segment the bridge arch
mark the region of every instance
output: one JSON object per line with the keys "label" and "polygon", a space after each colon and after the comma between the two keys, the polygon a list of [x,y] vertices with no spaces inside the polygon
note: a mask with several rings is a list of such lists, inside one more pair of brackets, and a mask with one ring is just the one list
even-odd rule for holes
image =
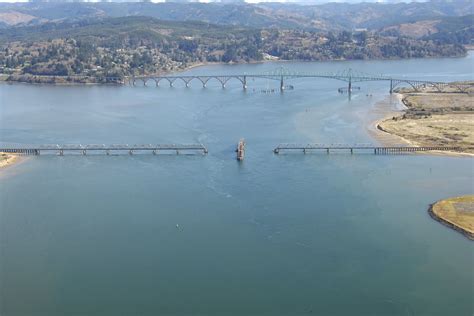
{"label": "bridge arch", "polygon": [[189,83],[194,79],[196,78],[194,77],[179,77],[179,79],[181,79],[184,83],[186,87],[189,87]]}
{"label": "bridge arch", "polygon": [[156,87],[158,87],[160,82],[162,79],[163,78],[158,78],[160,77],[156,78],[153,78],[154,81],[156,85]]}
{"label": "bridge arch", "polygon": [[463,85],[453,84],[454,88],[455,86],[457,90],[458,89],[461,93],[466,93],[469,86],[467,85]]}
{"label": "bridge arch", "polygon": [[205,88],[207,84],[207,82],[212,78],[208,77],[202,77],[198,76],[194,78],[199,79],[197,80],[201,81],[203,88]]}
{"label": "bridge arch", "polygon": [[416,92],[419,92],[419,87],[415,84],[408,80],[394,80],[393,82],[392,89],[396,88],[397,87],[402,85],[403,84],[407,84],[411,86]]}

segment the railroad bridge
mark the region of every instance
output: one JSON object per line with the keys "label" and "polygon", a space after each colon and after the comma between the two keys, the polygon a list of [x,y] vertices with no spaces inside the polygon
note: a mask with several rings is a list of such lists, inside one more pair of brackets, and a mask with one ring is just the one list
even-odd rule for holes
{"label": "railroad bridge", "polygon": [[192,81],[199,81],[205,88],[210,80],[214,80],[219,82],[224,89],[229,81],[237,81],[242,85],[243,89],[247,89],[249,79],[266,79],[279,81],[280,91],[285,90],[285,81],[300,78],[317,78],[339,80],[347,83],[347,91],[350,95],[353,89],[352,84],[356,82],[383,81],[389,83],[390,93],[396,88],[402,86],[407,86],[411,87],[416,91],[420,91],[421,88],[427,87],[431,87],[440,92],[445,92],[447,87],[451,85],[456,88],[458,92],[466,93],[469,87],[473,87],[473,84],[463,83],[453,83],[434,81],[392,77],[383,75],[375,75],[349,69],[333,73],[308,73],[294,71],[282,67],[269,71],[261,73],[227,74],[179,75],[157,75],[133,76],[125,79],[131,85],[135,85],[140,82],[145,86],[150,82],[154,82],[157,87],[161,81],[167,81],[171,87],[177,81],[182,81],[187,88]]}
{"label": "railroad bridge", "polygon": [[370,153],[372,152],[377,155],[383,155],[398,154],[422,152],[439,151],[464,152],[462,148],[453,146],[379,146],[368,144],[356,144],[352,145],[342,144],[281,144],[274,148],[273,153],[278,154],[284,152],[301,152],[305,154],[315,152],[325,152],[328,154],[331,152],[349,152],[352,154],[356,152],[366,153]]}
{"label": "railroad bridge", "polygon": [[156,154],[164,152],[169,152],[178,154],[181,152],[187,152],[191,153],[200,152],[204,154],[208,153],[207,148],[201,144],[154,144],[131,145],[127,144],[101,145],[90,144],[86,145],[79,144],[67,145],[31,145],[0,147],[0,152],[28,155],[39,155],[42,153],[50,153],[57,154],[62,156],[66,153],[78,153],[86,156],[89,153],[104,154],[108,155],[112,153],[127,153],[131,155],[137,152],[151,152],[152,154]]}

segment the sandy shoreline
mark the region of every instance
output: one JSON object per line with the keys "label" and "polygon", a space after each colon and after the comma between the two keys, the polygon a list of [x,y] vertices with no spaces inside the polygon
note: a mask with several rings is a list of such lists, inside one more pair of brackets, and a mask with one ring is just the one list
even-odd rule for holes
{"label": "sandy shoreline", "polygon": [[14,154],[0,152],[0,169],[10,166],[16,163],[20,160],[20,157],[18,155],[14,155]]}
{"label": "sandy shoreline", "polygon": [[375,120],[371,120],[367,128],[372,137],[374,137],[377,141],[383,145],[387,146],[406,145],[412,145],[409,141],[399,136],[382,131],[379,127],[379,125],[382,121],[401,115],[406,108],[402,101],[402,94],[393,94],[392,96],[386,97],[382,100],[375,103],[374,108],[370,111],[376,118]]}
{"label": "sandy shoreline", "polygon": [[[383,129],[380,125],[382,122],[395,117],[401,116],[407,108],[403,102],[403,95],[399,93],[394,93],[392,97],[388,97],[376,103],[371,113],[377,116],[377,118],[371,122],[367,128],[370,135],[379,142],[382,146],[420,146],[415,142],[411,141],[400,136],[391,133]],[[438,155],[456,157],[474,157],[474,153],[469,153],[446,151],[433,151],[429,152],[419,152],[415,154],[430,155]]]}

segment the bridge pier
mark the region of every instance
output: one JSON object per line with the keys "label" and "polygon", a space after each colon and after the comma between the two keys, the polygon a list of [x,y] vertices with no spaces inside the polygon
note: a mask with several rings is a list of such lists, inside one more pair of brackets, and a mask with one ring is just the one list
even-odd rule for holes
{"label": "bridge pier", "polygon": [[247,88],[247,78],[245,74],[243,77],[243,89],[246,90]]}
{"label": "bridge pier", "polygon": [[394,80],[390,79],[390,94],[394,93],[393,92],[393,81]]}
{"label": "bridge pier", "polygon": [[351,98],[352,90],[352,76],[349,77],[348,86],[348,93],[349,99]]}
{"label": "bridge pier", "polygon": [[82,155],[84,155],[85,157],[86,153],[86,149],[83,149],[82,151]]}
{"label": "bridge pier", "polygon": [[280,76],[280,92],[283,92],[284,90],[284,81],[283,76]]}
{"label": "bridge pier", "polygon": [[61,156],[65,155],[64,154],[63,150],[61,149],[60,148],[59,155]]}

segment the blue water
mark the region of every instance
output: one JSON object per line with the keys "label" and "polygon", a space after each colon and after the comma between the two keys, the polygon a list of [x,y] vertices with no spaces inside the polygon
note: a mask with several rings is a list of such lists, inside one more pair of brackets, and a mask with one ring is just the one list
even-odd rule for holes
{"label": "blue water", "polygon": [[[188,89],[182,84],[140,87],[0,85],[0,142],[9,144],[62,143],[204,143],[210,151],[208,155],[39,156],[31,157],[0,172],[0,315],[473,315],[474,247],[464,236],[432,220],[427,213],[428,204],[443,198],[473,193],[473,159],[435,156],[377,156],[366,154],[296,154],[274,155],[271,150],[281,142],[376,143],[366,130],[376,102],[388,97],[388,83],[358,83],[362,90],[350,99],[336,92],[343,82],[312,79],[291,81],[296,90],[263,95],[259,90],[278,87],[278,81],[251,80],[245,93],[238,81],[229,82],[224,90],[218,82],[210,82],[205,90],[197,80]],[[350,67],[364,72],[430,80],[454,80],[473,79],[473,55],[460,59],[442,59],[306,63],[286,63],[282,66],[299,71],[330,72]],[[280,62],[250,65],[210,66],[193,69],[188,73],[257,73],[281,66]],[[246,160],[239,164],[235,159],[235,145],[242,136],[247,142]]]}

